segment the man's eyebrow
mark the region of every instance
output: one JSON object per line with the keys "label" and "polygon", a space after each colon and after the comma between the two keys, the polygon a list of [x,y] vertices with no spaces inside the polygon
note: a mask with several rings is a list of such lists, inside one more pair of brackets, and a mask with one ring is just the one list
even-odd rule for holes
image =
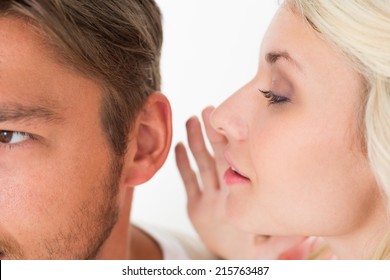
{"label": "man's eyebrow", "polygon": [[46,106],[36,105],[26,105],[15,103],[0,105],[0,122],[16,121],[19,122],[41,120],[47,122],[53,123],[62,122],[63,118],[60,114],[58,108],[50,108]]}
{"label": "man's eyebrow", "polygon": [[288,52],[284,51],[277,51],[275,52],[270,52],[266,54],[265,59],[270,65],[274,64],[280,59],[284,59],[289,62],[297,68],[302,71],[302,67],[301,66],[296,60],[292,58]]}

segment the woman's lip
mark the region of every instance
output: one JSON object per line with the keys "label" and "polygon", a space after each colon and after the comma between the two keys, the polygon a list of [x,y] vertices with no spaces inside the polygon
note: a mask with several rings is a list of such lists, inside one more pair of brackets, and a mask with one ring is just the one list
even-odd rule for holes
{"label": "woman's lip", "polygon": [[233,170],[232,168],[228,168],[225,173],[223,179],[226,185],[231,186],[237,184],[242,184],[250,182],[250,181],[248,178],[241,175]]}
{"label": "woman's lip", "polygon": [[243,177],[247,178],[249,177],[245,175],[247,174],[242,173],[234,164],[230,158],[230,157],[226,150],[224,153],[224,157],[226,161],[231,168],[232,169],[238,173]]}

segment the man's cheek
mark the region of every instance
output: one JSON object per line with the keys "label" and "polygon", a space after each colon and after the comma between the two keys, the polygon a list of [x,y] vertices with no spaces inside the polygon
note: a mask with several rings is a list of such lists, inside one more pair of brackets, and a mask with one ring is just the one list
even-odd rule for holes
{"label": "man's cheek", "polygon": [[37,217],[45,217],[52,211],[53,206],[58,203],[58,191],[55,185],[50,185],[50,183],[55,184],[53,179],[45,177],[43,170],[38,169],[34,169],[30,167],[22,167],[15,172],[11,172],[4,176],[0,177],[0,201],[1,209],[0,222],[7,217],[9,222],[17,221],[20,227],[24,224],[36,223],[40,224],[41,220]]}

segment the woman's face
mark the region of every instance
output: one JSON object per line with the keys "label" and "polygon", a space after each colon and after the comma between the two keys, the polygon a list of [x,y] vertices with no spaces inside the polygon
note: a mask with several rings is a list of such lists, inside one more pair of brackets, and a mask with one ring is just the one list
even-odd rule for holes
{"label": "woman's face", "polygon": [[365,91],[363,80],[351,67],[346,58],[327,42],[299,15],[286,6],[282,6],[274,18],[263,40],[260,53],[258,73],[255,78],[234,94],[213,112],[211,119],[212,126],[229,139],[224,156],[235,171],[227,170],[224,179],[230,190],[228,201],[228,213],[233,223],[246,230],[257,233],[277,235],[282,234],[333,235],[347,234],[368,222],[375,213],[379,194],[364,151],[363,136],[363,103]]}

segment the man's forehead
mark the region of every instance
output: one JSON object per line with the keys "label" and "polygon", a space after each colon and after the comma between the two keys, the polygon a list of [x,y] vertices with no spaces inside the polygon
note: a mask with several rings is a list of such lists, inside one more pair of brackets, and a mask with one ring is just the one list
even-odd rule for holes
{"label": "man's forehead", "polygon": [[[38,59],[40,57],[44,59],[48,62],[59,64],[68,68],[75,69],[70,65],[70,61],[66,61],[60,48],[43,28],[35,21],[25,16],[6,15],[8,16],[0,16],[0,42],[9,44],[16,43],[15,49],[20,49],[22,53],[33,52],[35,57]],[[0,62],[5,59],[4,49],[0,48]]]}

